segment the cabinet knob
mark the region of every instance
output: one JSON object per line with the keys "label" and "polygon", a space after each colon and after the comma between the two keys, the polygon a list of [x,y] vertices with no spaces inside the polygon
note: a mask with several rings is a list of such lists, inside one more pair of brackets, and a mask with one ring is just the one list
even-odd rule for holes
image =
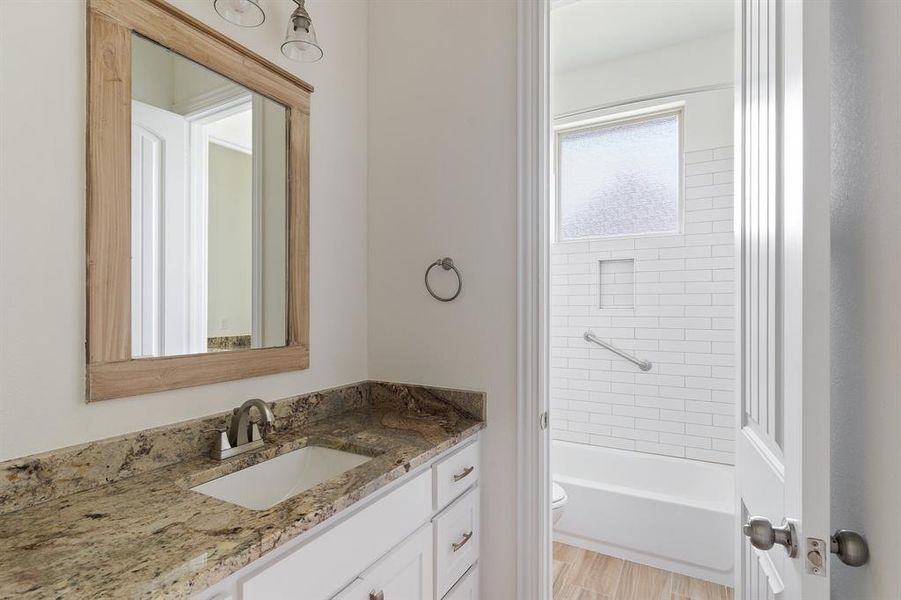
{"label": "cabinet knob", "polygon": [[380,590],[381,591],[375,592],[370,592],[369,596],[369,600],[384,600],[384,592]]}

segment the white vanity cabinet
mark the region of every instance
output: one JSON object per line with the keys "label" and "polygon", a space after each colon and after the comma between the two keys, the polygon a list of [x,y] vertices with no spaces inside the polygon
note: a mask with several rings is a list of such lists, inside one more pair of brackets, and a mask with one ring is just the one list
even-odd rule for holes
{"label": "white vanity cabinet", "polygon": [[406,538],[417,527],[429,518],[431,501],[430,493],[431,481],[428,473],[422,473],[378,499],[362,510],[353,513],[314,539],[274,561],[260,560],[260,568],[238,581],[243,600],[267,600],[324,599],[329,598],[348,581],[362,572]]}
{"label": "white vanity cabinet", "polygon": [[479,443],[476,439],[439,456],[367,499],[237,572],[215,586],[195,596],[195,600],[226,598],[244,600],[478,600],[479,518]]}

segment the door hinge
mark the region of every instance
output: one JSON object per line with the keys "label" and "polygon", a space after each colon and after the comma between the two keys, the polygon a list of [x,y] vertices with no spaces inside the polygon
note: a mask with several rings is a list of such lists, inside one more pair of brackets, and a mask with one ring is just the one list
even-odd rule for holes
{"label": "door hinge", "polygon": [[539,426],[541,430],[547,430],[549,426],[549,412],[545,411],[540,414],[539,421]]}

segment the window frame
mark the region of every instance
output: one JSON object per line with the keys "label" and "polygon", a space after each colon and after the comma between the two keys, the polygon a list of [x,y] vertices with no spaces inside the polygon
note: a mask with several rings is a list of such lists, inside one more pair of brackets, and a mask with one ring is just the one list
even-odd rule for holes
{"label": "window frame", "polygon": [[[552,188],[554,196],[553,205],[554,243],[572,243],[581,241],[615,239],[631,237],[644,237],[681,235],[684,230],[684,217],[685,195],[684,119],[685,115],[684,104],[657,106],[637,111],[615,113],[573,123],[554,125],[554,180]],[[561,195],[560,190],[562,179],[560,175],[561,143],[563,136],[584,131],[597,131],[627,124],[644,122],[667,116],[676,116],[678,125],[677,144],[678,170],[677,193],[677,222],[674,230],[637,233],[627,233],[564,238],[561,233]]]}

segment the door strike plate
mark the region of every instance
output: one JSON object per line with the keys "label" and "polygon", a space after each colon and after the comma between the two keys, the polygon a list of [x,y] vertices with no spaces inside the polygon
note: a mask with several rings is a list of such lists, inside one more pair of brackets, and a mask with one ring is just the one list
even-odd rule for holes
{"label": "door strike plate", "polygon": [[806,572],[813,575],[825,577],[827,551],[827,547],[824,540],[806,537],[805,560]]}

